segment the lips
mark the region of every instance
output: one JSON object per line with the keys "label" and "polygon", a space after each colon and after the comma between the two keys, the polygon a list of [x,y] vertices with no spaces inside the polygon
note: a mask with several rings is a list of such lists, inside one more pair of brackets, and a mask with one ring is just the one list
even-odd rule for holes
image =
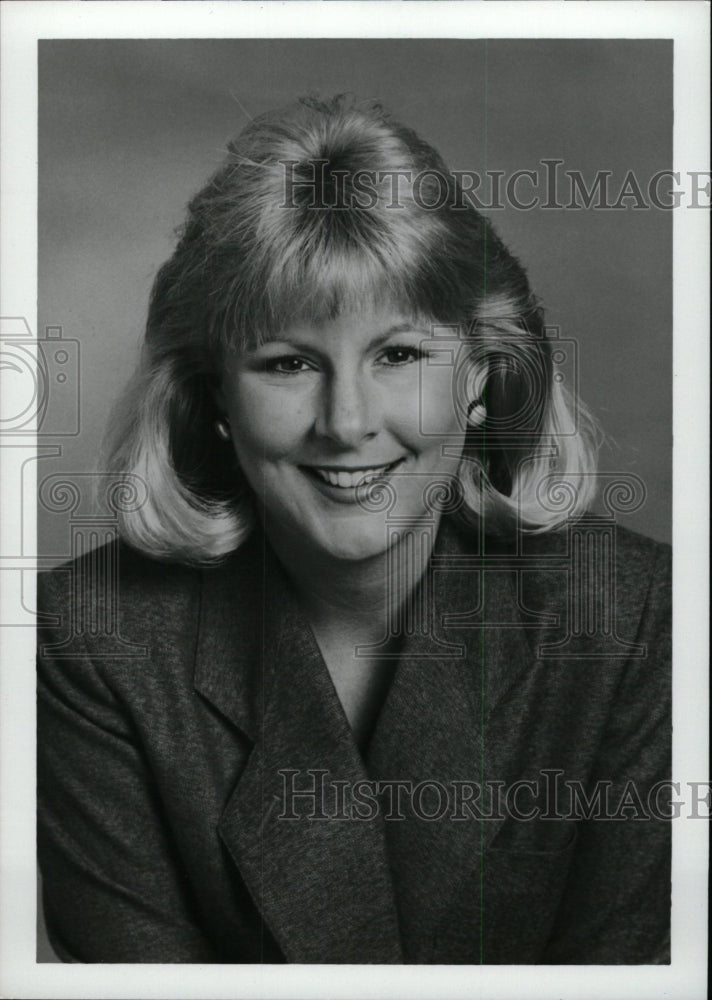
{"label": "lips", "polygon": [[377,466],[355,468],[305,466],[305,470],[329,486],[344,490],[366,485],[394,470],[404,459],[401,458],[393,462]]}

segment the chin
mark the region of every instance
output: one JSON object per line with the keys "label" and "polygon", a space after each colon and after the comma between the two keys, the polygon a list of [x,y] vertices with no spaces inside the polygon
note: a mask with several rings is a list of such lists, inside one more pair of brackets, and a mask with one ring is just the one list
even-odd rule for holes
{"label": "chin", "polygon": [[375,524],[369,519],[370,523],[360,528],[354,525],[346,529],[343,525],[334,529],[328,536],[319,538],[319,548],[334,559],[354,562],[375,558],[384,554],[390,545],[385,521]]}

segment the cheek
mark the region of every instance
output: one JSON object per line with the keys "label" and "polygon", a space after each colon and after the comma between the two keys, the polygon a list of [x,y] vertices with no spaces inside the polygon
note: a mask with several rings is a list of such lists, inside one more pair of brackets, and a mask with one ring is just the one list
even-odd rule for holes
{"label": "cheek", "polygon": [[287,455],[297,447],[310,425],[310,408],[307,400],[303,397],[276,387],[254,386],[246,379],[244,384],[238,384],[232,394],[228,410],[233,440],[238,457],[243,463],[258,460],[272,460]]}
{"label": "cheek", "polygon": [[457,444],[464,437],[465,423],[457,413],[454,398],[452,374],[450,368],[433,368],[424,372],[420,380],[406,397],[401,397],[392,408],[392,420],[420,451],[432,446],[440,448],[443,443]]}

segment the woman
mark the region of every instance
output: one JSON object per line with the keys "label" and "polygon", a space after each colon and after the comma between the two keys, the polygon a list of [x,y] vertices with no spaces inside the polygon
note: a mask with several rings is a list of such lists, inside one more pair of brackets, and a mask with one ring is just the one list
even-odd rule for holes
{"label": "woman", "polygon": [[[154,281],[141,366],[111,425],[110,468],[145,489],[145,501],[121,514],[122,541],[41,579],[42,608],[66,625],[41,635],[39,669],[39,845],[49,937],[62,959],[93,962],[643,963],[669,961],[669,841],[664,782],[669,776],[669,578],[664,547],[586,515],[594,482],[592,424],[557,379],[543,320],[522,268],[471,204],[434,150],[376,106],[342,99],[310,100],[255,120],[231,146],[227,162],[193,200],[176,250]],[[81,647],[62,645],[68,620],[94,622],[108,590],[118,604],[118,629],[85,629]],[[121,571],[115,599],[109,573],[97,588],[97,559]]]}

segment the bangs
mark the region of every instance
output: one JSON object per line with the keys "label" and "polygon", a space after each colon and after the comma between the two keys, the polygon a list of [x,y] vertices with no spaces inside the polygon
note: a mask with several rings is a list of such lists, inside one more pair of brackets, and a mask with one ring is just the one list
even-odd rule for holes
{"label": "bangs", "polygon": [[250,350],[297,324],[317,325],[369,306],[389,308],[411,318],[422,317],[437,321],[461,308],[453,300],[462,282],[447,274],[447,260],[442,253],[435,264],[434,244],[445,244],[445,229],[437,218],[416,218],[414,214],[378,206],[381,210],[286,208],[275,201],[263,211],[252,240],[241,240],[241,248],[248,244],[251,253],[243,255],[238,248],[228,279],[212,286],[224,289],[214,329],[221,350]]}
{"label": "bangs", "polygon": [[179,246],[158,287],[149,328],[170,329],[192,348],[204,347],[217,358],[224,352],[251,350],[296,325],[319,325],[364,308],[385,308],[421,322],[468,325],[499,298],[523,299],[530,295],[525,277],[482,216],[469,203],[459,203],[457,184],[435,151],[406,128],[390,121],[378,106],[356,106],[340,97],[326,104],[307,99],[290,110],[255,120],[232,145],[227,162],[193,200]]}

